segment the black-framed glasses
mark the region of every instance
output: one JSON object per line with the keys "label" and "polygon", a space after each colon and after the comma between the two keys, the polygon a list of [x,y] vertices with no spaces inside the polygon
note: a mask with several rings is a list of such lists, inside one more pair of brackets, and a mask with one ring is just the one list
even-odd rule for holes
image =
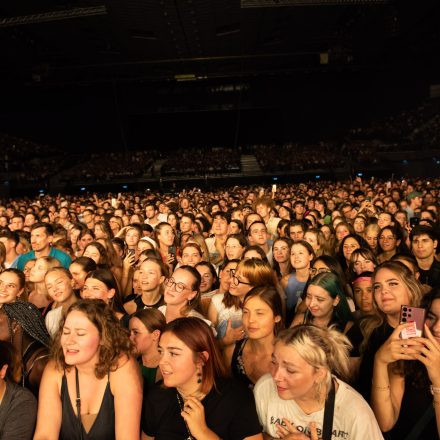
{"label": "black-framed glasses", "polygon": [[174,288],[175,291],[179,293],[180,293],[186,289],[187,289],[187,287],[184,283],[180,282],[176,282],[173,277],[166,279],[164,283],[167,287]]}
{"label": "black-framed glasses", "polygon": [[240,284],[249,285],[249,286],[253,285],[251,283],[242,281],[241,281],[235,274],[231,276],[232,283],[234,286],[238,286]]}
{"label": "black-framed glasses", "polygon": [[309,271],[310,275],[313,277],[321,273],[327,273],[331,272],[331,270],[327,268],[310,268]]}

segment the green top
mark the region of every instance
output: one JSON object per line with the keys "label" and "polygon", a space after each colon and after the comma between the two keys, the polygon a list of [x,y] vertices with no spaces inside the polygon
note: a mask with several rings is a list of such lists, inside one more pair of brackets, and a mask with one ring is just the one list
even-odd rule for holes
{"label": "green top", "polygon": [[149,385],[154,385],[156,381],[157,367],[152,368],[141,365],[141,373],[144,380],[144,384]]}

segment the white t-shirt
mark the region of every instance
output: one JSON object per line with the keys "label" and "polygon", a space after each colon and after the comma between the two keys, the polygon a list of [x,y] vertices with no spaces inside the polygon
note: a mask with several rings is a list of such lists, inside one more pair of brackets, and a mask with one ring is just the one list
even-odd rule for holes
{"label": "white t-shirt", "polygon": [[[324,409],[310,414],[304,413],[294,400],[283,400],[278,395],[275,383],[271,375],[267,374],[259,379],[254,388],[257,412],[264,432],[277,439],[276,424],[282,424],[283,417],[290,420],[300,432],[304,432],[309,435],[309,427],[311,422],[315,422],[318,433],[318,438],[321,438],[324,413]],[[336,392],[334,414],[332,440],[384,440],[372,410],[362,396],[346,383],[335,378],[339,386]]]}
{"label": "white t-shirt", "polygon": [[218,293],[211,297],[211,302],[217,312],[217,327],[216,325],[217,337],[220,339],[224,337],[226,332],[227,325],[227,321],[231,319],[231,324],[233,328],[241,327],[242,323],[242,309],[240,308],[238,309],[234,307],[226,307],[224,303],[223,304],[224,293]]}
{"label": "white t-shirt", "polygon": [[[196,317],[202,320],[208,324],[211,328],[214,334],[215,337],[217,333],[211,321],[207,319],[201,314],[198,312],[194,310],[190,310],[190,311],[187,316],[190,317]],[[167,307],[166,305],[161,305],[158,309],[165,317],[166,315],[166,311]]]}

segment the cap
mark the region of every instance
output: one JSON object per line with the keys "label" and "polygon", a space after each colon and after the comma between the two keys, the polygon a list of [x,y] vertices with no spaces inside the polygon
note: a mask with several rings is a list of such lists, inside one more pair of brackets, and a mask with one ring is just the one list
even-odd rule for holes
{"label": "cap", "polygon": [[407,196],[407,201],[409,202],[413,199],[417,197],[423,197],[423,194],[417,191],[414,191],[410,193]]}

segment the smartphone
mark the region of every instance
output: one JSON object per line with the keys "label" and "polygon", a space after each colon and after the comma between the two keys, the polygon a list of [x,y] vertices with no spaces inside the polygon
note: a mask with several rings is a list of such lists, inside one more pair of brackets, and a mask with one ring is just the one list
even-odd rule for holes
{"label": "smartphone", "polygon": [[272,191],[274,194],[277,190],[277,186],[278,185],[274,184],[272,186]]}
{"label": "smartphone", "polygon": [[134,255],[135,253],[135,249],[128,249],[127,254],[130,255]]}
{"label": "smartphone", "polygon": [[168,253],[174,256],[175,259],[176,257],[176,247],[174,246],[170,246],[168,249]]}
{"label": "smartphone", "polygon": [[419,217],[411,217],[410,220],[410,227],[413,228],[418,225],[420,220]]}
{"label": "smartphone", "polygon": [[413,323],[413,326],[403,329],[400,335],[401,339],[408,339],[414,337],[421,337],[423,334],[423,328],[425,321],[426,310],[422,308],[413,307],[402,305],[400,313],[400,324],[409,323]]}

